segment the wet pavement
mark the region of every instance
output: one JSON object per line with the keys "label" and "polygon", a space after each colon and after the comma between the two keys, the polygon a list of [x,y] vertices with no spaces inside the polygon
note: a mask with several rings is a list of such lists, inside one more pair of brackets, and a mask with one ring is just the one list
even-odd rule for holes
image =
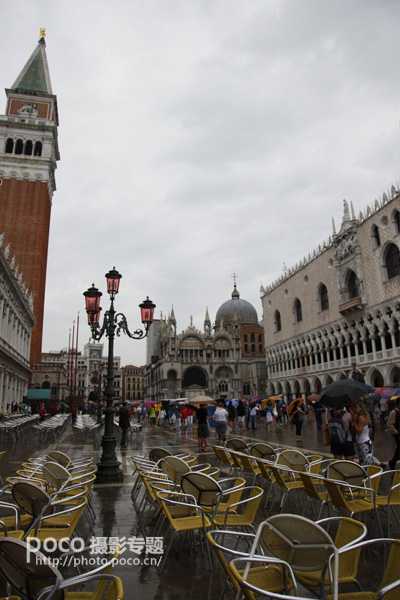
{"label": "wet pavement", "polygon": [[[146,566],[117,566],[113,572],[123,578],[126,599],[157,600],[210,600],[220,598],[225,586],[225,577],[217,566],[210,572],[202,547],[193,545],[193,540],[177,540],[164,567]],[[130,457],[136,454],[147,454],[150,448],[161,446],[171,450],[197,453],[196,427],[192,432],[176,432],[174,427],[155,427],[147,425],[141,432],[130,435],[127,450],[121,451],[118,447],[118,455],[124,474],[124,483],[95,485],[93,499],[96,521],[93,527],[84,531],[85,535],[106,538],[130,538],[143,535],[143,530],[138,528],[137,514],[131,499],[132,481],[132,469]],[[0,450],[8,448],[8,453],[0,466],[0,470],[3,477],[15,472],[21,462],[29,456],[43,454],[50,448],[62,450],[75,458],[83,454],[99,457],[100,449],[100,433],[89,435],[73,431],[69,422],[60,437],[49,444],[42,441],[29,429],[14,442],[0,441]],[[263,420],[259,422],[255,432],[245,430],[241,433],[246,437],[327,453],[330,449],[323,445],[322,433],[317,431],[313,415],[308,415],[301,439],[297,439],[290,425],[267,432]],[[392,450],[391,437],[378,427],[375,440],[376,454],[381,461],[388,461]],[[214,453],[210,451],[202,454],[201,462],[215,462]],[[152,536],[154,528],[150,515],[145,532],[146,536]],[[208,443],[216,443],[215,436],[213,432]],[[260,519],[266,518],[267,514],[262,512]]]}

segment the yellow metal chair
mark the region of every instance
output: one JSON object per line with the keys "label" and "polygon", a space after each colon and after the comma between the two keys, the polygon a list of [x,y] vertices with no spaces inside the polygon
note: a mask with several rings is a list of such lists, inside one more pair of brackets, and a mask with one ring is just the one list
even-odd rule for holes
{"label": "yellow metal chair", "polygon": [[221,446],[213,446],[213,450],[215,455],[217,459],[222,465],[228,467],[231,471],[234,465],[233,461],[230,456],[229,452],[226,451],[225,447]]}
{"label": "yellow metal chair", "polygon": [[212,521],[215,526],[228,527],[242,528],[246,530],[254,530],[256,518],[262,499],[264,492],[262,488],[258,486],[241,487],[241,499],[235,502],[225,504],[227,505],[224,513],[218,505],[217,509],[217,513],[212,516]]}
{"label": "yellow metal chair", "polygon": [[211,477],[203,473],[190,472],[182,477],[181,484],[182,492],[195,498],[198,505],[212,514],[219,511],[224,513],[229,505],[239,501],[241,496],[241,489],[245,487],[246,483],[245,479],[241,478],[225,478],[217,481]]}
{"label": "yellow metal chair", "polygon": [[291,468],[283,465],[271,465],[270,468],[274,478],[274,482],[279,489],[281,493],[280,509],[281,512],[290,493],[295,493],[296,491],[303,490],[303,483],[299,476],[296,476]]}
{"label": "yellow metal chair", "polygon": [[[330,536],[333,541],[336,548],[338,549],[351,547],[355,549],[342,556],[338,553],[339,566],[338,567],[338,579],[339,585],[353,585],[360,589],[361,587],[357,577],[359,565],[361,550],[354,547],[364,540],[367,534],[367,528],[362,522],[346,517],[330,517],[316,522],[318,526],[322,527]],[[331,571],[327,569],[324,574],[320,571],[313,571],[296,574],[299,582],[309,589],[315,589],[319,587],[324,576],[324,586],[328,589],[332,586]]]}
{"label": "yellow metal chair", "polygon": [[326,473],[326,478],[350,484],[356,486],[363,486],[369,477],[367,469],[354,461],[344,460],[337,460],[329,463]]}
{"label": "yellow metal chair", "polygon": [[[240,579],[243,574],[243,568],[238,567],[237,572],[231,568],[230,563],[232,559],[242,557],[249,562],[249,555],[248,551],[254,538],[254,534],[248,534],[229,531],[214,530],[207,533],[207,539],[209,544],[221,567],[226,578],[226,583],[231,585],[236,595],[240,592]],[[280,565],[275,562],[274,567],[270,569],[266,569],[264,565],[256,564],[248,569],[246,579],[249,584],[260,587],[264,587],[268,586],[276,590],[281,590],[285,587],[283,582],[284,574]],[[243,546],[247,547],[247,551],[238,549],[238,546]],[[245,597],[253,599],[256,596],[245,594]],[[288,588],[292,587],[289,583]]]}
{"label": "yellow metal chair", "polygon": [[171,530],[171,537],[163,558],[163,566],[165,566],[168,555],[178,534],[200,532],[202,541],[206,546],[206,551],[210,561],[210,557],[208,547],[205,543],[205,536],[206,532],[211,526],[211,521],[202,507],[198,505],[194,497],[188,494],[180,492],[165,492],[159,491],[158,496],[163,512]]}
{"label": "yellow metal chair", "polygon": [[249,455],[241,452],[236,452],[235,455],[239,463],[240,467],[240,473],[251,477],[253,486],[257,478],[260,474],[260,470],[257,464],[256,459]]}
{"label": "yellow metal chair", "polygon": [[304,491],[311,500],[316,502],[319,506],[319,510],[318,512],[317,519],[320,519],[322,515],[324,507],[326,506],[329,508],[328,500],[329,498],[328,493],[324,487],[324,482],[323,478],[320,478],[312,473],[300,472],[300,478],[303,484]]}
{"label": "yellow metal chair", "polygon": [[370,479],[373,488],[376,493],[376,503],[377,507],[383,509],[387,514],[388,525],[387,526],[387,533],[388,537],[391,537],[391,529],[392,515],[400,526],[400,470],[389,470],[372,475]]}
{"label": "yellow metal chair", "polygon": [[327,490],[331,502],[340,512],[348,513],[351,517],[355,515],[374,512],[379,523],[380,523],[375,491],[371,488],[364,485],[360,486],[325,478],[323,479],[324,485]]}
{"label": "yellow metal chair", "polygon": [[[363,590],[340,592],[339,596],[339,600],[399,600],[400,596],[400,540],[385,538],[363,541],[356,545],[349,548],[345,547],[339,550],[339,556],[342,561],[347,557],[345,556],[359,550],[362,554],[367,552],[370,553],[372,547],[376,547],[377,554],[380,558],[374,564],[372,572],[371,567],[370,560],[365,561],[361,559],[358,564],[361,570],[367,571],[366,578],[371,581],[371,575],[374,574],[375,585],[369,584],[367,590]],[[362,578],[362,572],[356,576],[358,580]],[[333,600],[333,596],[328,596],[328,600]],[[380,574],[380,578],[375,576]]]}
{"label": "yellow metal chair", "polygon": [[228,439],[225,444],[225,447],[229,449],[241,452],[247,452],[248,448],[247,444],[242,438],[238,437],[235,437]]}
{"label": "yellow metal chair", "polygon": [[182,477],[191,471],[205,473],[212,477],[217,476],[219,472],[218,468],[213,467],[209,464],[198,464],[191,466],[181,458],[174,456],[168,456],[160,461],[159,466],[161,471],[168,475],[169,479],[179,486],[181,482]]}
{"label": "yellow metal chair", "polygon": [[[297,585],[294,574],[290,566],[287,562],[272,557],[256,556],[250,557],[235,558],[229,562],[229,570],[234,581],[246,600],[256,600],[262,596],[269,599],[290,600],[310,600],[297,595]],[[290,592],[292,588],[296,595]]]}
{"label": "yellow metal chair", "polygon": [[[261,554],[260,547],[265,556],[283,561],[289,565],[295,575],[296,579],[314,590],[318,589],[322,597],[327,581],[327,574],[331,565],[335,578],[332,586],[335,590],[335,598],[337,598],[338,574],[339,564],[337,558],[337,550],[334,540],[321,525],[302,516],[290,514],[277,514],[262,522],[258,527],[250,553],[250,558]],[[243,578],[245,581],[248,571],[248,567],[244,571]],[[334,558],[332,565],[330,562],[332,554]]]}
{"label": "yellow metal chair", "polygon": [[260,442],[252,445],[249,449],[249,454],[254,457],[268,460],[272,462],[276,461],[277,456],[282,449],[274,447],[272,445],[265,443]]}
{"label": "yellow metal chair", "polygon": [[[122,583],[120,579],[108,573],[115,562],[115,557],[106,563],[92,571],[65,580],[59,570],[52,566],[40,551],[35,552],[35,560],[27,561],[29,545],[25,542],[8,538],[0,539],[0,572],[14,592],[30,600],[45,600],[49,599],[56,600],[81,600],[123,600],[124,596]],[[68,588],[88,583],[98,580],[98,584],[94,592],[82,591],[68,591]]]}

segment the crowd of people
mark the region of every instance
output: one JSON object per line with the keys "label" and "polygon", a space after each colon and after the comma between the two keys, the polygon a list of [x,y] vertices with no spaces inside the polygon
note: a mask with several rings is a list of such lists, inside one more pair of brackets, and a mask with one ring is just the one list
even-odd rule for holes
{"label": "crowd of people", "polygon": [[369,464],[380,463],[374,455],[373,442],[376,424],[380,424],[393,438],[395,449],[388,466],[392,470],[400,458],[400,400],[392,401],[382,398],[371,407],[367,401],[350,403],[347,408],[327,410],[318,399],[311,403],[306,403],[302,397],[292,399],[282,396],[262,401],[230,400],[193,406],[190,401],[144,405],[133,407],[125,403],[120,406],[119,423],[122,431],[121,446],[126,447],[127,432],[132,422],[145,423],[152,427],[164,427],[175,428],[176,432],[191,433],[196,425],[200,452],[207,449],[207,441],[213,431],[219,443],[223,443],[226,439],[227,434],[244,434],[246,430],[253,431],[264,427],[267,433],[275,429],[280,429],[289,424],[294,428],[297,437],[301,437],[305,420],[310,414],[314,413],[316,429],[322,432],[325,443],[335,457],[351,459],[357,458],[361,464]]}

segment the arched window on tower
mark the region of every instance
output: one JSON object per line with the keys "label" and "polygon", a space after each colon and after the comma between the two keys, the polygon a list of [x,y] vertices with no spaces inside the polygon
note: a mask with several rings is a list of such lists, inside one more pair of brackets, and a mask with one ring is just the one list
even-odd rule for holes
{"label": "arched window on tower", "polygon": [[381,244],[379,228],[376,224],[373,224],[371,229],[371,233],[375,248],[380,246]]}
{"label": "arched window on tower", "polygon": [[393,243],[389,243],[385,250],[384,255],[384,263],[386,270],[388,280],[393,278],[400,274],[400,252],[397,246]]}
{"label": "arched window on tower", "polygon": [[301,302],[297,297],[294,302],[294,314],[296,322],[301,322],[303,318],[302,313],[302,306]]}
{"label": "arched window on tower", "polygon": [[358,278],[356,274],[353,270],[349,270],[347,277],[346,285],[349,299],[355,298],[359,296],[360,296],[360,289],[359,282]]}
{"label": "arched window on tower", "polygon": [[274,319],[275,331],[277,332],[281,331],[282,326],[281,323],[281,315],[279,310],[276,310],[274,314]]}
{"label": "arched window on tower", "polygon": [[14,150],[14,141],[12,138],[8,138],[6,142],[5,149],[5,153],[7,153],[12,154]]}
{"label": "arched window on tower", "polygon": [[27,140],[25,144],[24,154],[31,157],[33,149],[33,144],[32,140]]}
{"label": "arched window on tower", "polygon": [[23,152],[23,140],[21,139],[17,139],[15,146],[15,154],[17,155],[21,155]]}
{"label": "arched window on tower", "polygon": [[329,309],[329,300],[328,291],[326,286],[324,283],[320,283],[319,288],[319,295],[320,311],[324,311]]}
{"label": "arched window on tower", "polygon": [[34,156],[39,156],[39,158],[42,154],[42,143],[39,141],[38,140],[35,144],[34,149]]}

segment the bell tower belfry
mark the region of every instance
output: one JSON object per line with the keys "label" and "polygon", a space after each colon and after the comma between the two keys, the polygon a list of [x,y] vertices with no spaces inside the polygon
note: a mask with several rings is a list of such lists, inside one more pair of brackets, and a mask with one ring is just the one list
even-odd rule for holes
{"label": "bell tower belfry", "polygon": [[58,140],[58,120],[57,99],[52,90],[46,52],[45,31],[40,29],[40,40],[11,88],[6,89],[7,101],[5,117],[0,115],[0,234],[4,232],[6,242],[10,247],[23,274],[25,282],[32,292],[35,323],[32,336],[31,353],[31,365],[39,363],[41,355],[44,305],[50,219],[52,199],[55,188],[55,169],[59,159]]}

